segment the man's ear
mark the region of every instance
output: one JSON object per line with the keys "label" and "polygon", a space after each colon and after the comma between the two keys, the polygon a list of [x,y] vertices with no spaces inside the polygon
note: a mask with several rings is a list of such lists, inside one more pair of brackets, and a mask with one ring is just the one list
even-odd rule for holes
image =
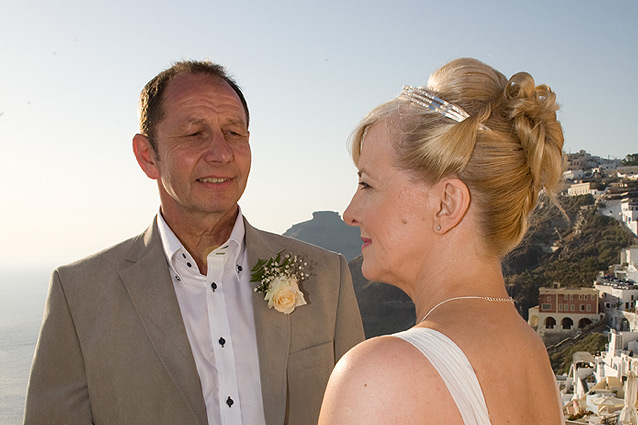
{"label": "man's ear", "polygon": [[156,180],[160,177],[159,170],[157,166],[157,159],[155,151],[148,138],[148,137],[141,134],[136,134],[133,138],[132,146],[135,157],[138,163],[146,175],[150,178]]}
{"label": "man's ear", "polygon": [[447,232],[457,226],[461,221],[467,212],[469,208],[471,198],[469,190],[465,184],[459,178],[446,178],[436,184],[439,197],[439,208],[436,214],[434,225],[436,232],[442,234]]}

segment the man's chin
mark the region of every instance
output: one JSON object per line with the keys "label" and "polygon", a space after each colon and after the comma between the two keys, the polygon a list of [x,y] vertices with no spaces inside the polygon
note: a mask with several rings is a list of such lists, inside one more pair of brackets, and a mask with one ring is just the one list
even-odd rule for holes
{"label": "man's chin", "polygon": [[235,202],[234,204],[226,205],[218,205],[220,204],[204,206],[201,210],[201,214],[206,215],[222,217],[228,217],[230,216],[235,217],[238,211],[238,204]]}
{"label": "man's chin", "polygon": [[237,202],[233,203],[230,202],[226,203],[215,202],[213,203],[201,203],[198,205],[187,205],[176,203],[162,203],[161,210],[163,217],[169,221],[172,217],[176,220],[190,219],[200,220],[213,219],[220,220],[226,218],[235,218],[238,212],[238,206]]}

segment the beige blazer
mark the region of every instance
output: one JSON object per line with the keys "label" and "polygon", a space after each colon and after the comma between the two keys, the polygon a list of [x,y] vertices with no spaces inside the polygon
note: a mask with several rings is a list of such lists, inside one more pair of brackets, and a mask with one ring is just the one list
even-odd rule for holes
{"label": "beige blazer", "polygon": [[[40,335],[35,352],[27,393],[24,424],[133,424],[208,425],[207,416],[199,379],[182,319],[157,228],[155,222],[142,234],[102,252],[53,272]],[[359,311],[346,261],[342,256],[302,242],[257,230],[246,222],[246,239],[249,264],[255,264],[258,258],[270,258],[283,251],[301,255],[308,263],[311,275],[301,286],[308,304],[287,315],[268,308],[262,294],[255,294],[253,303],[260,363],[260,372],[266,424],[316,424],[325,386],[336,360],[364,337]]]}

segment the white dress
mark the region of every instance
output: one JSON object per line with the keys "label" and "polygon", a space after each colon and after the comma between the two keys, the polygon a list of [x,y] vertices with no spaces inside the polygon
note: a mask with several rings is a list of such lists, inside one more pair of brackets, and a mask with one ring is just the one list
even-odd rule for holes
{"label": "white dress", "polygon": [[458,346],[448,337],[433,329],[416,327],[392,335],[410,343],[420,350],[435,368],[446,385],[461,415],[465,425],[491,425],[488,411],[481,388],[470,362]]}

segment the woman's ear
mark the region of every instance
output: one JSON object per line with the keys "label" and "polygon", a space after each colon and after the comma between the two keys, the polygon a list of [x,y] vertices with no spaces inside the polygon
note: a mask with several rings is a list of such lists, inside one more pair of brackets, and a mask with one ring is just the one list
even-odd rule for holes
{"label": "woman's ear", "polygon": [[138,163],[146,175],[150,178],[155,180],[159,178],[160,176],[159,170],[157,166],[157,157],[155,151],[148,138],[148,137],[141,134],[136,134],[133,138],[133,143],[132,145],[135,157]]}
{"label": "woman's ear", "polygon": [[459,178],[447,178],[442,180],[435,185],[439,199],[439,207],[434,220],[435,232],[440,234],[444,234],[458,225],[464,217],[469,208],[471,198],[469,190],[465,184]]}

